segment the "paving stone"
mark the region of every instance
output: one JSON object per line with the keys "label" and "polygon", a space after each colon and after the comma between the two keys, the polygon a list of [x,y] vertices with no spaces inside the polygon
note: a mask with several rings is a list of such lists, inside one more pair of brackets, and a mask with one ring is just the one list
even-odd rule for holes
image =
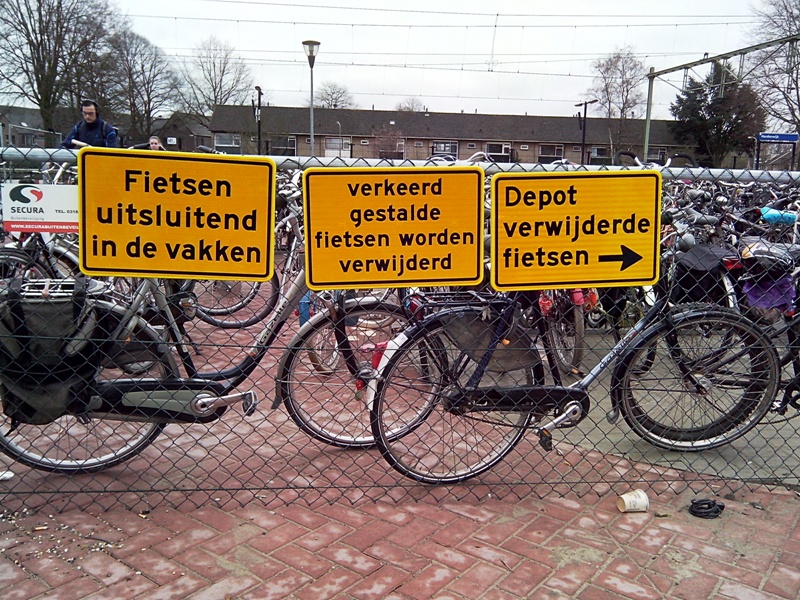
{"label": "paving stone", "polygon": [[241,595],[243,600],[283,600],[290,597],[300,588],[314,579],[293,569],[286,569],[270,578],[270,580],[255,587],[246,593]]}

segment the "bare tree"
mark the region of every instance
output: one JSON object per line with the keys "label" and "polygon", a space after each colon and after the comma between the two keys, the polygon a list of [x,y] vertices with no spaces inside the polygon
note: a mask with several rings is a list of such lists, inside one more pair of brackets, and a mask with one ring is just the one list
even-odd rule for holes
{"label": "bare tree", "polygon": [[598,99],[602,113],[608,120],[608,137],[612,155],[616,152],[618,146],[624,142],[627,121],[632,118],[633,113],[644,104],[645,99],[641,88],[646,76],[646,67],[635,56],[631,47],[626,47],[594,62],[593,67],[596,74],[592,86],[587,94],[589,98]]}
{"label": "bare tree", "polygon": [[[761,97],[761,102],[771,120],[779,127],[786,128],[793,132],[800,131],[800,56],[798,46],[796,42],[763,49],[753,54],[751,63],[752,75],[748,80]],[[763,9],[754,11],[760,23],[755,30],[755,43],[764,42],[800,33],[800,3],[796,0],[762,0]]]}
{"label": "bare tree", "polygon": [[318,91],[315,91],[315,99],[314,103],[315,107],[338,109],[356,108],[354,101],[346,86],[333,82],[325,82],[320,87]]}
{"label": "bare tree", "polygon": [[372,132],[375,138],[375,144],[380,158],[399,159],[403,159],[404,136],[402,132],[394,127],[388,125],[384,125]]}
{"label": "bare tree", "polygon": [[181,67],[180,72],[185,83],[181,89],[181,97],[184,110],[201,121],[212,114],[215,106],[230,104],[240,105],[246,102],[253,90],[253,80],[249,69],[241,58],[236,55],[232,46],[212,35],[203,41],[195,50],[193,58]]}
{"label": "bare tree", "polygon": [[54,128],[54,113],[74,79],[80,65],[91,58],[97,45],[108,33],[108,24],[120,20],[110,10],[106,0],[0,0],[0,80],[10,95],[32,102],[39,107],[45,130]]}
{"label": "bare tree", "polygon": [[114,36],[111,42],[111,48],[117,63],[116,80],[113,98],[120,114],[126,114],[129,120],[127,129],[128,135],[132,140],[142,140],[152,133],[154,121],[160,111],[173,108],[177,100],[177,79],[171,69],[169,60],[161,49],[153,45],[145,38],[130,31],[124,31]]}
{"label": "bare tree", "polygon": [[421,112],[424,110],[424,106],[421,100],[417,97],[412,96],[406,98],[395,106],[395,110],[400,111],[417,112]]}

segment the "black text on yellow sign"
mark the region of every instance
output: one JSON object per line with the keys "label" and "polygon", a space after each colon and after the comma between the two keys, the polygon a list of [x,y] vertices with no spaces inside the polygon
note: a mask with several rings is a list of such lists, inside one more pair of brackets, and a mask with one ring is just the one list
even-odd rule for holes
{"label": "black text on yellow sign", "polygon": [[274,217],[275,164],[272,160],[259,157],[235,157],[165,152],[85,148],[79,152],[80,193],[79,214],[81,271],[89,275],[264,280],[272,276],[274,261],[273,239]]}
{"label": "black text on yellow sign", "polygon": [[483,171],[475,167],[447,168],[335,169],[309,169],[304,174],[304,186],[307,283],[312,290],[374,287],[453,285],[471,285],[480,282],[483,272]]}
{"label": "black text on yellow sign", "polygon": [[661,201],[661,177],[658,171],[498,174],[492,181],[492,235],[491,258],[492,286],[499,291],[557,288],[600,287],[653,284],[658,279]]}

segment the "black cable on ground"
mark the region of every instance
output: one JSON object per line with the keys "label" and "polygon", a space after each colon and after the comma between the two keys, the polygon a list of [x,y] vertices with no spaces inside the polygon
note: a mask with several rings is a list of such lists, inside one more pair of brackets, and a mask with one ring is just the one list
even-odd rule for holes
{"label": "black cable on ground", "polygon": [[697,517],[707,519],[713,519],[719,517],[725,507],[724,503],[706,499],[695,499],[690,502],[689,513]]}

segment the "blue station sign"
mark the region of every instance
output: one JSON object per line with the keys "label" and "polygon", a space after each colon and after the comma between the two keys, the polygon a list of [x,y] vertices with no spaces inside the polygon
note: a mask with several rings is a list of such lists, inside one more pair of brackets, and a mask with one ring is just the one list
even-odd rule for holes
{"label": "blue station sign", "polygon": [[797,143],[800,139],[800,134],[796,133],[777,133],[763,132],[758,134],[758,141],[763,142],[792,143]]}

